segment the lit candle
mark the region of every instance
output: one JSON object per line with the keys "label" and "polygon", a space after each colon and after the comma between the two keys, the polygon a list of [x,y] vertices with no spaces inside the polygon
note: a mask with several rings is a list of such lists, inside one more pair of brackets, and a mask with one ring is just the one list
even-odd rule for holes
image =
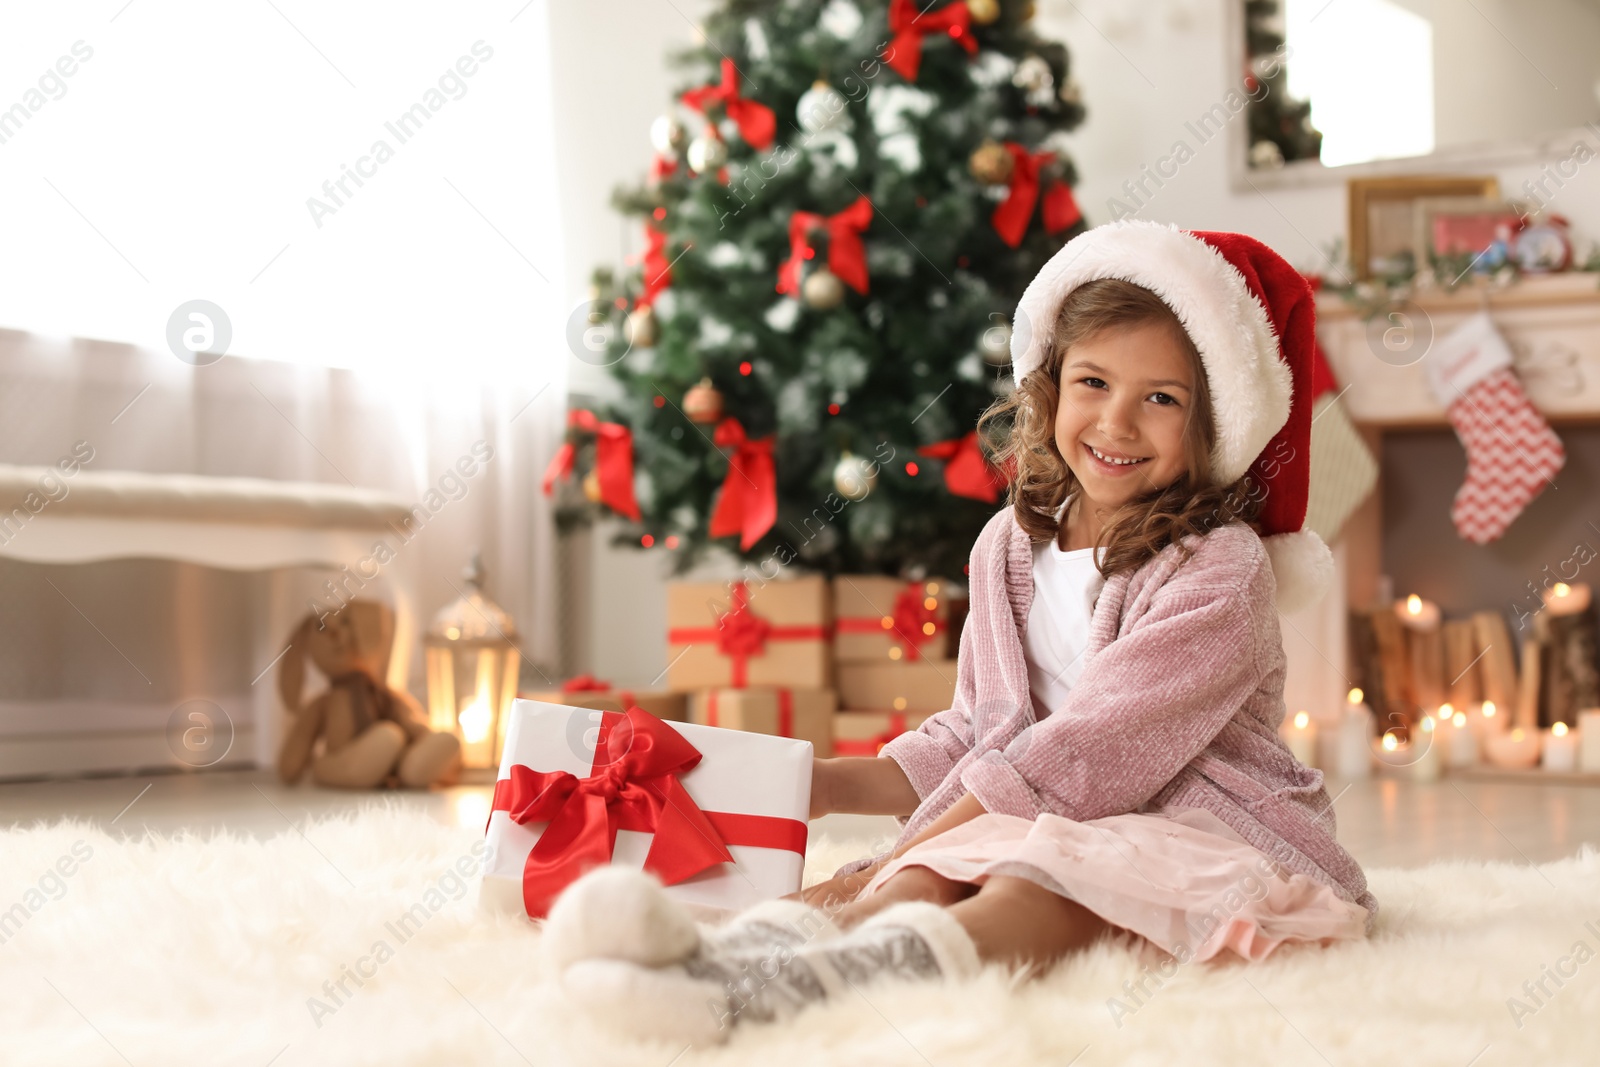
{"label": "lit candle", "polygon": [[1485,741],[1490,734],[1503,733],[1507,727],[1507,717],[1498,714],[1496,704],[1491,700],[1486,700],[1480,705],[1478,714],[1472,721],[1475,733],[1481,746]]}
{"label": "lit candle", "polygon": [[1341,716],[1339,728],[1337,766],[1339,777],[1346,779],[1360,779],[1370,776],[1372,755],[1371,744],[1373,717],[1370,708],[1365,704],[1363,691],[1359,688],[1351,688]]}
{"label": "lit candle", "polygon": [[1287,724],[1282,736],[1297,761],[1308,767],[1316,767],[1316,726],[1311,720],[1308,712],[1301,710],[1294,717],[1291,723]]}
{"label": "lit candle", "polygon": [[1396,615],[1409,627],[1417,632],[1429,632],[1439,629],[1441,617],[1439,606],[1414,594],[1395,604]]}
{"label": "lit candle", "polygon": [[1579,712],[1580,755],[1579,765],[1582,772],[1600,774],[1600,709],[1587,709]]}
{"label": "lit candle", "polygon": [[1543,733],[1541,762],[1544,770],[1569,773],[1577,770],[1578,744],[1578,735],[1568,729],[1567,724],[1563,722],[1557,722],[1548,730]]}
{"label": "lit candle", "polygon": [[1506,733],[1489,734],[1486,739],[1486,749],[1490,762],[1497,767],[1508,768],[1531,768],[1540,761],[1540,737],[1517,726]]}
{"label": "lit candle", "polygon": [[1440,751],[1440,739],[1433,716],[1424,715],[1419,725],[1418,738],[1417,742],[1410,746],[1414,752],[1414,760],[1411,764],[1411,773],[1414,780],[1420,782],[1432,782],[1437,780],[1441,774],[1443,762]]}
{"label": "lit candle", "polygon": [[1568,615],[1579,614],[1588,610],[1592,600],[1590,587],[1585,583],[1576,583],[1571,585],[1559,582],[1542,594],[1545,606],[1553,615]]}
{"label": "lit candle", "polygon": [[1446,763],[1451,768],[1473,767],[1478,762],[1478,743],[1466,714],[1452,709],[1451,705],[1445,703],[1440,710],[1440,726],[1446,739]]}

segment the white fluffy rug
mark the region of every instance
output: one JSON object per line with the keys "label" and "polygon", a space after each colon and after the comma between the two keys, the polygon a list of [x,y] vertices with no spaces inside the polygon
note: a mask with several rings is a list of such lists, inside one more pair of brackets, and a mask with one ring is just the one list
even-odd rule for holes
{"label": "white fluffy rug", "polygon": [[[781,1027],[750,1027],[718,1050],[630,1044],[572,1015],[539,963],[537,927],[523,920],[479,917],[475,884],[449,874],[480,838],[413,813],[376,807],[269,839],[183,836],[124,842],[71,823],[0,833],[0,1055],[6,1065],[240,1065],[581,1064],[585,1066],[718,1064],[1100,1065],[1237,1064],[1576,1065],[1600,1062],[1600,854],[1588,847],[1574,859],[1541,866],[1466,863],[1368,871],[1384,910],[1374,939],[1334,948],[1285,949],[1261,964],[1209,963],[1182,968],[1118,1026],[1107,1006],[1154,961],[1106,943],[1034,982],[1018,983],[994,968],[964,986],[877,986],[850,1000],[822,1006]],[[830,873],[850,851],[825,839],[813,843],[808,880]],[[420,902],[432,915],[404,942],[387,926]],[[323,987],[359,965],[369,975],[338,1003]],[[371,955],[380,940],[394,951],[380,963]]]}

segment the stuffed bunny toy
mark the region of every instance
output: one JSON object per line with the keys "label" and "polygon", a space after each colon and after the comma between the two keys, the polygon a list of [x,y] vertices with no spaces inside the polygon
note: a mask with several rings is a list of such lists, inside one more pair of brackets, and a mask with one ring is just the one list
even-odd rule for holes
{"label": "stuffed bunny toy", "polygon": [[[380,603],[355,599],[334,615],[306,617],[296,630],[278,672],[279,693],[294,720],[280,751],[277,768],[281,780],[293,784],[310,762],[313,780],[321,786],[367,790],[387,784],[421,789],[453,780],[460,765],[460,745],[456,736],[431,730],[419,703],[407,692],[390,688],[385,680],[395,626],[392,609]],[[302,705],[301,699],[307,654],[329,681],[329,689]],[[322,742],[320,754],[314,753],[319,737]]]}

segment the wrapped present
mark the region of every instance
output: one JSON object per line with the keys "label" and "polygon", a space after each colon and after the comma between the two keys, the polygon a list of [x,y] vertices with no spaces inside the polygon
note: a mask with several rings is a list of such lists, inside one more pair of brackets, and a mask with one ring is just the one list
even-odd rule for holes
{"label": "wrapped present", "polygon": [[884,745],[906,731],[917,729],[933,712],[865,711],[844,711],[834,715],[834,731],[833,754],[837,756],[877,756]]}
{"label": "wrapped present", "polygon": [[621,714],[517,699],[514,703],[486,832],[488,849],[480,893],[480,907],[544,918],[559,892],[593,866],[613,864],[645,869],[660,879],[669,893],[691,905],[734,910],[800,890],[806,844],[813,752],[810,742],[659,720],[636,706]]}
{"label": "wrapped present", "polygon": [[700,690],[690,696],[690,721],[701,725],[803,739],[812,742],[817,759],[832,756],[834,732],[833,719],[838,704],[835,690],[760,686],[752,686],[743,689],[725,688]]}
{"label": "wrapped present", "polygon": [[877,662],[950,658],[948,583],[938,580],[911,582],[877,575],[840,575],[833,579],[834,621],[834,650],[837,662]]}
{"label": "wrapped present", "polygon": [[946,660],[924,660],[915,662],[841,663],[838,667],[838,691],[841,708],[852,710],[887,710],[907,712],[936,712],[948,709],[953,704],[957,672],[955,662]]}
{"label": "wrapped present", "polygon": [[676,722],[687,721],[687,694],[663,690],[636,690],[612,687],[610,683],[596,678],[591,673],[564,680],[559,690],[518,693],[520,698],[536,701],[599,710],[621,712],[631,705],[636,705],[658,718]]}
{"label": "wrapped present", "polygon": [[668,583],[669,688],[682,691],[767,685],[822,689],[832,687],[830,587],[822,576],[808,576],[753,585],[742,580],[729,583]]}

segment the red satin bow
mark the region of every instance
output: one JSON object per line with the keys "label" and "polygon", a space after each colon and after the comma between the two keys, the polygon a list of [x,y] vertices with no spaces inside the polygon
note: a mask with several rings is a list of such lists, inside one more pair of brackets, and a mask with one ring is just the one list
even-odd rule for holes
{"label": "red satin bow", "polygon": [[671,627],[668,631],[668,645],[715,643],[719,653],[730,658],[730,688],[747,687],[749,659],[763,655],[767,640],[825,641],[831,637],[829,624],[773,624],[753,612],[749,605],[748,583],[742,580],[731,582],[731,608],[717,617],[712,627]]}
{"label": "red satin bow", "polygon": [[[897,596],[892,616],[895,634],[905,646],[907,660],[915,661],[921,658],[920,646],[933,639],[943,625],[937,618],[937,609],[927,607],[926,598],[921,583],[913,583],[902,589]],[[931,634],[924,628],[931,623],[934,628]]]}
{"label": "red satin bow", "polygon": [[828,269],[858,293],[867,294],[869,282],[861,234],[872,221],[873,209],[870,200],[863,194],[847,208],[830,216],[801,211],[792,213],[789,225],[791,256],[780,266],[777,293],[798,295],[800,291],[800,274],[804,262],[814,254],[810,241],[810,232],[814,227],[823,226],[827,231],[829,242]]}
{"label": "red satin bow", "polygon": [[521,764],[512,765],[510,777],[496,782],[492,810],[505,810],[516,824],[549,822],[525,861],[523,884],[524,906],[529,917],[544,918],[558,893],[591,867],[609,865],[616,832],[622,829],[655,834],[643,866],[671,886],[718,864],[733,861],[724,839],[677,779],[700,763],[701,753],[672,728],[635,706],[630,708],[612,724],[603,720],[591,776],[581,779],[566,771],[538,772]]}
{"label": "red satin bow", "polygon": [[914,0],[891,0],[888,19],[889,30],[894,34],[890,49],[884,56],[885,63],[909,81],[916,81],[920,65],[923,36],[937,33],[948,34],[970,54],[978,53],[979,45],[971,30],[971,15],[965,0],[956,0],[937,12],[921,14]]}
{"label": "red satin bow", "polygon": [[764,150],[772,144],[776,129],[775,113],[765,105],[738,96],[739,73],[732,59],[724,57],[721,62],[721,82],[717,85],[709,85],[684,92],[680,99],[687,106],[704,113],[709,104],[720,103],[726,115],[737,125],[744,140],[758,150]]}
{"label": "red satin bow", "polygon": [[652,158],[648,173],[651,182],[658,182],[662,179],[676,173],[678,164],[675,158],[657,152]]}
{"label": "red satin bow", "polygon": [[[1014,248],[1020,244],[1039,198],[1039,171],[1043,165],[1054,160],[1054,153],[1046,152],[1031,155],[1021,144],[1007,141],[1003,143],[1014,161],[1008,196],[994,211],[991,221],[996,231],[1007,245]],[[1046,233],[1056,233],[1068,228],[1081,219],[1082,214],[1067,183],[1055,178],[1044,194],[1042,214]]]}
{"label": "red satin bow", "polygon": [[959,438],[922,446],[917,449],[919,455],[945,460],[944,475],[946,486],[952,494],[993,503],[1006,483],[1004,476],[991,465],[983,455],[977,441],[977,434],[974,430]]}
{"label": "red satin bow", "polygon": [[[583,409],[574,409],[568,413],[568,427],[596,433],[596,463],[602,503],[636,522],[642,517],[635,498],[633,482],[633,451],[631,431],[619,423],[600,422],[593,412]],[[557,480],[569,476],[573,471],[576,447],[572,441],[564,441],[552,458],[543,475],[542,492],[550,496]]]}
{"label": "red satin bow", "polygon": [[671,265],[665,253],[667,234],[653,225],[645,224],[646,243],[642,265],[643,291],[635,303],[635,307],[652,305],[659,293],[670,285],[672,280]]}
{"label": "red satin bow", "polygon": [[612,688],[609,682],[598,679],[591,673],[586,673],[565,680],[561,686],[561,692],[566,693],[598,691],[608,691]]}
{"label": "red satin bow", "polygon": [[718,500],[710,520],[710,536],[717,537],[740,534],[740,549],[747,551],[775,524],[777,507],[775,468],[773,458],[774,435],[756,441],[748,438],[742,425],[736,418],[731,416],[721,420],[714,434],[714,444],[734,449]]}

